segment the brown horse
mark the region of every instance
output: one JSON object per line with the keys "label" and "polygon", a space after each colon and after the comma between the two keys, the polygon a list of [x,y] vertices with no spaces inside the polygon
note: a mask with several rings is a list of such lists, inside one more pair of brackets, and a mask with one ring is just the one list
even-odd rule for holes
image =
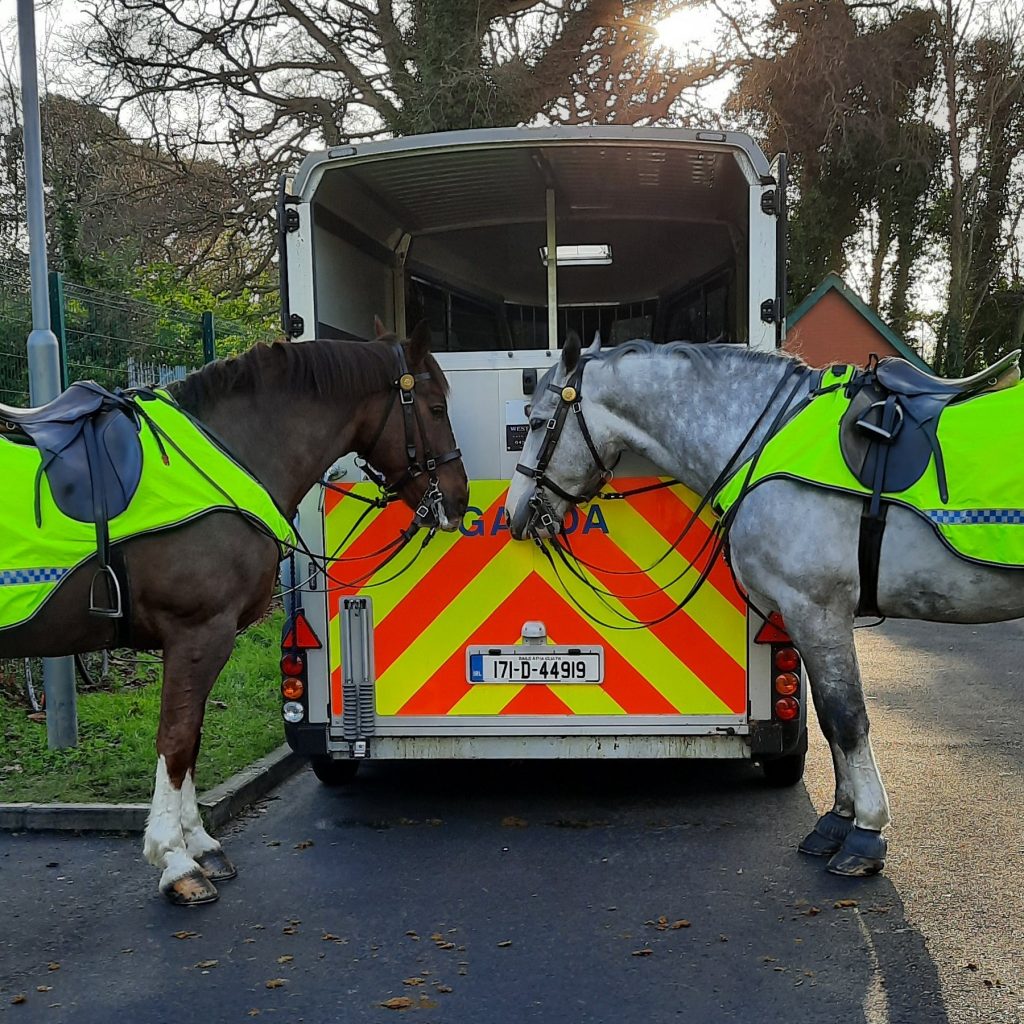
{"label": "brown horse", "polygon": [[[468,505],[468,484],[447,414],[445,377],[429,351],[429,329],[422,323],[406,343],[384,333],[378,320],[376,342],[322,341],[260,345],[240,356],[211,364],[168,389],[178,404],[217,437],[235,459],[263,484],[282,512],[292,520],[303,497],[339,457],[354,451],[367,459],[411,508],[430,504],[437,526],[455,530]],[[196,799],[194,772],[207,698],[234,645],[235,635],[263,614],[274,591],[280,556],[278,544],[237,512],[213,512],[182,526],[123,542],[123,555],[131,590],[130,629],[133,647],[163,650],[164,675],[158,732],[156,782],[143,848],[148,862],[161,869],[160,890],[176,904],[198,904],[218,898],[214,882],[234,877],[236,869],[203,827]],[[0,657],[57,656],[103,649],[115,645],[115,622],[88,614],[90,584],[97,567],[93,560],[72,572],[31,620],[0,635]],[[439,463],[428,472],[418,466],[433,454]]]}

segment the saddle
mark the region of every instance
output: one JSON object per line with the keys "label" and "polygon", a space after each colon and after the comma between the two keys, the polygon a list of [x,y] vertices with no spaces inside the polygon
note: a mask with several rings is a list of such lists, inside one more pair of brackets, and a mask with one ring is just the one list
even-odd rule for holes
{"label": "saddle", "polygon": [[899,358],[872,359],[865,371],[855,376],[848,386],[851,402],[840,423],[840,448],[847,468],[871,494],[862,518],[859,550],[862,585],[861,614],[877,614],[877,582],[878,560],[887,506],[881,495],[899,493],[916,483],[934,461],[939,494],[943,502],[948,502],[948,488],[937,428],[943,411],[950,405],[977,398],[981,394],[1017,385],[1021,378],[1019,348],[970,378],[940,379]]}
{"label": "saddle", "polygon": [[[39,408],[21,409],[0,405],[0,423],[6,423],[14,441],[35,445],[42,459],[36,479],[36,525],[41,527],[40,486],[45,473],[55,504],[68,518],[96,525],[97,551],[100,566],[90,586],[90,612],[102,617],[121,618],[125,612],[121,584],[110,562],[109,520],[124,512],[136,493],[142,474],[142,444],[139,436],[140,418],[133,401],[119,392],[111,392],[92,381],[77,382],[50,403]],[[99,581],[105,584],[106,595],[100,595]]]}

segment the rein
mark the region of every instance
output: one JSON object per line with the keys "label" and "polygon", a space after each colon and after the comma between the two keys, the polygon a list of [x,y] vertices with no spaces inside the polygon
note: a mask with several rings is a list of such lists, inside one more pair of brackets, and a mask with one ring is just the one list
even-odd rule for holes
{"label": "rein", "polygon": [[[547,425],[548,434],[536,468],[517,465],[516,470],[537,481],[538,488],[530,502],[532,515],[527,527],[548,562],[566,595],[579,610],[598,625],[620,630],[644,629],[662,623],[686,607],[707,580],[715,562],[725,549],[740,501],[736,502],[725,516],[716,523],[696,554],[672,580],[654,590],[624,598],[598,585],[584,573],[582,567],[611,575],[637,575],[646,573],[665,560],[684,540],[702,512],[733,473],[744,452],[799,365],[794,362],[789,365],[751,427],[724,467],[702,497],[680,533],[659,558],[645,569],[627,570],[604,569],[580,558],[575,554],[567,537],[560,533],[553,510],[540,492],[539,487],[547,487],[575,505],[591,499],[617,500],[681,483],[676,479],[612,494],[572,495],[552,482],[546,472],[571,406],[592,456],[601,473],[598,491],[611,478],[587,429],[579,397],[585,360],[581,360],[570,381],[562,389],[548,384],[549,389],[561,394],[562,402]],[[697,579],[686,594],[667,612],[651,620],[640,620],[615,608],[606,598],[619,601],[643,599],[663,593],[695,568],[711,544],[711,549]],[[604,621],[585,609],[567,587],[547,545],[537,531],[538,523],[556,535],[552,545],[564,567],[590,590],[606,608],[627,625]],[[814,396],[814,390],[794,409],[789,409],[804,381],[798,377],[751,458],[743,486],[744,493],[766,445],[788,417],[793,415]]]}

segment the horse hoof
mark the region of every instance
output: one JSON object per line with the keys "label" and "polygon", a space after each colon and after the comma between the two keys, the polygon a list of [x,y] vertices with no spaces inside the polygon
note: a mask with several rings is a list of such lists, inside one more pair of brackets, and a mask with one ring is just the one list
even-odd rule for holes
{"label": "horse hoof", "polygon": [[800,853],[812,856],[823,857],[830,857],[841,849],[853,826],[853,818],[845,818],[831,810],[821,817],[816,824],[814,830],[805,837],[798,847]]}
{"label": "horse hoof", "polygon": [[219,898],[219,893],[213,884],[201,871],[197,869],[164,887],[162,891],[166,898],[173,904],[177,906],[194,906],[214,902]]}
{"label": "horse hoof", "polygon": [[866,877],[879,873],[884,867],[887,848],[887,842],[880,832],[855,826],[850,831],[840,850],[830,859],[826,869],[831,873],[849,877]]}
{"label": "horse hoof", "polygon": [[215,882],[220,882],[232,879],[237,876],[237,869],[221,849],[207,851],[194,859],[208,880]]}

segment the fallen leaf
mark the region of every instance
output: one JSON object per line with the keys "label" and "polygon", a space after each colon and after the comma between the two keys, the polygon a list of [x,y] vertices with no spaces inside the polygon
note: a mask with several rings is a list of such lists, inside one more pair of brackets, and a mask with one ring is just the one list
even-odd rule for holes
{"label": "fallen leaf", "polygon": [[42,723],[46,721],[46,712],[35,712],[27,715],[28,720],[38,723]]}
{"label": "fallen leaf", "polygon": [[805,916],[815,916],[821,913],[821,909],[816,906],[810,906],[800,912]]}
{"label": "fallen leaf", "polygon": [[781,966],[777,966],[772,969],[776,972],[784,973],[787,969],[785,967]]}
{"label": "fallen leaf", "polygon": [[22,994],[18,994],[11,999],[11,1004],[16,1005],[25,1003],[27,999],[26,995]]}
{"label": "fallen leaf", "polygon": [[690,921],[686,919],[682,919],[674,922],[669,926],[673,930],[677,930],[685,928],[689,928],[691,925]]}
{"label": "fallen leaf", "polygon": [[253,1008],[248,1011],[247,1015],[251,1017],[255,1017],[260,1015],[261,1011],[257,1008]]}
{"label": "fallen leaf", "polygon": [[283,964],[291,962],[294,960],[294,956],[285,954],[277,958],[277,964]]}
{"label": "fallen leaf", "polygon": [[512,946],[512,940],[505,940],[497,942],[497,946],[500,948],[506,948]]}
{"label": "fallen leaf", "polygon": [[652,955],[653,950],[649,948],[645,948],[633,951],[631,955],[638,957],[643,957]]}
{"label": "fallen leaf", "polygon": [[972,971],[976,971],[980,968],[976,963],[970,962],[966,964],[966,969]]}
{"label": "fallen leaf", "polygon": [[338,941],[340,937],[332,933],[326,932],[322,936],[322,941]]}
{"label": "fallen leaf", "polygon": [[437,942],[443,941],[443,937],[440,932],[432,933],[430,937],[432,941]]}
{"label": "fallen leaf", "polygon": [[777,958],[770,956],[762,956],[762,962],[769,963],[776,962]]}
{"label": "fallen leaf", "polygon": [[834,902],[834,908],[837,909],[853,908],[858,906],[858,901],[854,899],[841,899]]}
{"label": "fallen leaf", "polygon": [[512,828],[523,828],[528,827],[528,822],[525,820],[515,816],[507,816],[501,820],[502,826]]}
{"label": "fallen leaf", "polygon": [[224,701],[217,699],[211,699],[207,701],[208,706],[212,706],[222,710],[226,710],[228,708],[228,704]]}
{"label": "fallen leaf", "polygon": [[401,1010],[409,1008],[413,1006],[413,999],[403,996],[389,999],[380,1003],[382,1007],[394,1010]]}
{"label": "fallen leaf", "polygon": [[277,989],[286,985],[286,979],[280,978],[274,978],[265,982],[265,987],[269,989]]}
{"label": "fallen leaf", "polygon": [[288,923],[293,926],[297,926],[302,923],[300,919],[290,919]]}
{"label": "fallen leaf", "polygon": [[435,827],[443,825],[443,820],[438,818],[427,818],[424,823],[430,826]]}
{"label": "fallen leaf", "polygon": [[727,936],[724,934],[720,934],[719,939],[719,941],[724,943],[729,941]]}
{"label": "fallen leaf", "polygon": [[295,845],[294,849],[300,850],[304,850],[309,848],[313,846],[314,842],[311,840],[303,840]]}
{"label": "fallen leaf", "polygon": [[243,939],[243,943],[246,944],[253,944],[257,941],[255,939],[250,937],[247,937]]}
{"label": "fallen leaf", "polygon": [[285,926],[282,930],[283,934],[293,935],[297,934],[298,930],[295,926]]}
{"label": "fallen leaf", "polygon": [[447,985],[441,984],[435,985],[435,990],[440,993],[450,993],[453,991],[452,987]]}
{"label": "fallen leaf", "polygon": [[419,940],[420,936],[414,931],[410,930],[405,932],[405,936],[411,938],[415,940]]}
{"label": "fallen leaf", "polygon": [[[437,943],[437,948],[444,950],[450,950],[455,949],[455,943],[447,941]],[[500,942],[499,945],[503,945]],[[512,943],[506,943],[509,945]]]}
{"label": "fallen leaf", "polygon": [[48,965],[48,971],[53,972],[59,970],[61,966],[59,962],[50,962]]}
{"label": "fallen leaf", "polygon": [[209,969],[218,966],[219,961],[215,959],[209,959],[207,960],[202,960],[194,966],[201,969]]}
{"label": "fallen leaf", "polygon": [[403,984],[407,986],[420,986],[425,983],[423,978],[419,977],[411,977],[403,980]]}
{"label": "fallen leaf", "polygon": [[868,913],[886,914],[891,910],[891,906],[887,905],[874,905],[866,909]]}
{"label": "fallen leaf", "polygon": [[42,993],[48,992],[52,990],[52,986],[42,985],[36,986],[36,991]]}
{"label": "fallen leaf", "polygon": [[120,953],[126,954],[130,954],[134,952],[134,948],[123,948]]}
{"label": "fallen leaf", "polygon": [[273,840],[265,844],[269,847],[276,847],[281,845],[281,840]]}
{"label": "fallen leaf", "polygon": [[183,940],[200,937],[198,932],[181,930],[171,934],[177,939]]}

